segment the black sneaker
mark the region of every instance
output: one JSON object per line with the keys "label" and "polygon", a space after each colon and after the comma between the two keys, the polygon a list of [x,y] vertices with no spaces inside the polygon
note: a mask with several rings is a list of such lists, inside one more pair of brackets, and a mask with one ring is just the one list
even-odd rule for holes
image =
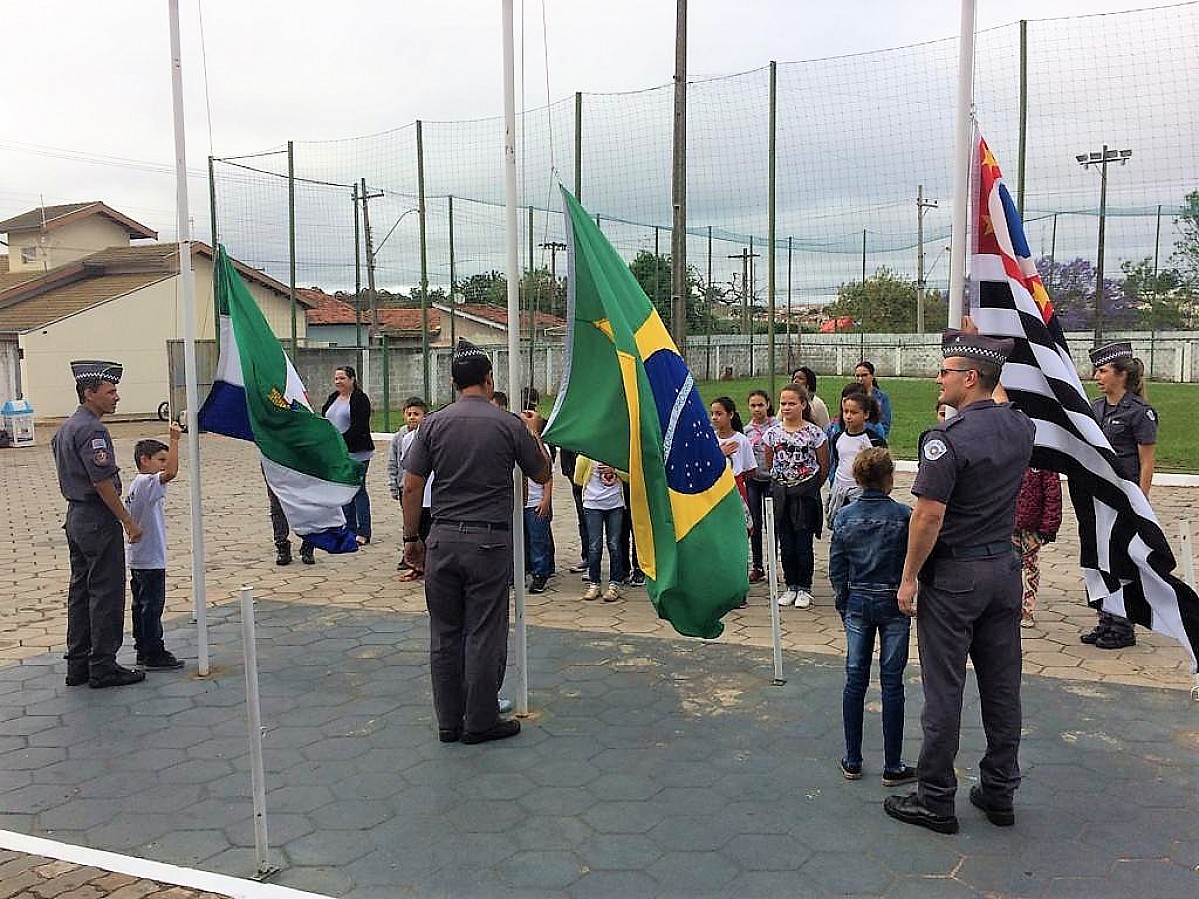
{"label": "black sneaker", "polygon": [[851,781],[856,781],[861,779],[862,773],[862,768],[861,764],[851,765],[844,757],[838,762],[844,779]]}
{"label": "black sneaker", "polygon": [[916,782],[918,778],[916,769],[906,765],[893,771],[884,771],[882,778],[882,784],[884,787],[891,788],[905,785]]}
{"label": "black sneaker", "polygon": [[633,587],[639,587],[644,586],[646,578],[644,573],[639,569],[634,569],[633,571],[626,580],[626,585]]}
{"label": "black sneaker", "polygon": [[277,544],[276,548],[277,552],[275,563],[278,566],[286,566],[292,563],[293,560],[290,543]]}
{"label": "black sneaker", "polygon": [[1096,644],[1099,639],[1107,633],[1107,629],[1103,624],[1098,624],[1092,631],[1082,634],[1079,638],[1082,643],[1090,645]]}
{"label": "black sneaker", "polygon": [[527,589],[527,593],[532,594],[537,594],[545,592],[548,578],[541,576],[533,576]]}
{"label": "black sneaker", "polygon": [[315,565],[314,551],[314,547],[308,543],[301,544],[300,555],[302,563],[308,565]]}
{"label": "black sneaker", "polygon": [[1097,649],[1114,650],[1131,647],[1136,645],[1135,633],[1128,631],[1108,630],[1099,636],[1094,643]]}
{"label": "black sneaker", "polygon": [[99,674],[93,674],[89,677],[88,684],[90,688],[99,689],[129,685],[145,681],[145,671],[125,668],[119,665],[115,665],[112,669]]}
{"label": "black sneaker", "polygon": [[185,667],[185,663],[166,650],[165,650],[142,657],[138,656],[138,665],[144,669],[152,671],[163,670],[178,670]]}
{"label": "black sneaker", "polygon": [[90,678],[89,668],[86,662],[81,665],[69,664],[65,681],[66,686],[70,687],[81,686],[88,683]]}
{"label": "black sneaker", "polygon": [[969,798],[972,805],[984,812],[989,822],[996,826],[1012,826],[1015,822],[1014,810],[1010,804],[997,802],[987,797],[985,792],[980,784],[976,784],[970,789]]}

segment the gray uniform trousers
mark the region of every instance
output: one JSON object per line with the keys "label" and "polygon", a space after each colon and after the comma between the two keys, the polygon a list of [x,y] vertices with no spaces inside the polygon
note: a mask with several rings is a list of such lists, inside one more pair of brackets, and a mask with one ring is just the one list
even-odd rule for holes
{"label": "gray uniform trousers", "polygon": [[85,665],[92,676],[112,670],[116,663],[116,655],[122,644],[125,606],[125,553],[122,526],[101,503],[70,502],[64,526],[68,543],[71,573],[67,601],[67,653],[68,669],[82,674]]}
{"label": "gray uniform trousers", "polygon": [[925,702],[922,714],[923,742],[918,764],[919,801],[936,814],[953,814],[957,782],[953,765],[959,748],[960,725],[967,655],[972,660],[979,688],[982,720],[988,746],[979,767],[981,784],[990,801],[1008,805],[1020,782],[1018,752],[1021,733],[1021,649],[1019,625],[1022,590],[1019,558],[1013,553],[988,558],[972,559],[944,558],[929,562],[921,575],[917,606],[917,633]]}
{"label": "gray uniform trousers", "polygon": [[425,582],[426,602],[430,617],[430,662],[433,698],[439,728],[479,733],[489,730],[498,722],[498,693],[506,667],[509,614],[509,587],[512,575],[512,553],[511,532],[467,525],[447,525],[434,522],[426,543]]}

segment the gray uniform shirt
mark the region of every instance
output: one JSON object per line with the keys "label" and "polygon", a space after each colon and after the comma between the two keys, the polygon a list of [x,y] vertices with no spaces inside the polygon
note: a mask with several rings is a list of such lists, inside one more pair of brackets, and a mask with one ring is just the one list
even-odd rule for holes
{"label": "gray uniform shirt", "polygon": [[1029,418],[1009,404],[1000,405],[989,399],[964,406],[955,416],[925,432],[920,438],[919,469],[912,488],[912,494],[947,504],[944,520],[938,540],[939,547],[958,548],[1010,540],[1015,525],[1016,499],[1031,455],[1034,427]]}
{"label": "gray uniform shirt", "polygon": [[113,445],[109,431],[95,415],[81,404],[73,415],[69,417],[52,439],[51,446],[61,491],[64,497],[71,502],[102,502],[94,485],[110,478],[119,497],[121,490],[121,483]]}
{"label": "gray uniform shirt", "polygon": [[435,523],[467,521],[501,525],[511,523],[513,507],[513,466],[518,465],[527,477],[545,470],[546,459],[538,444],[521,419],[494,406],[482,396],[466,396],[425,418],[403,460],[405,470],[423,478],[436,471],[431,497]]}
{"label": "gray uniform shirt", "polygon": [[1139,479],[1140,473],[1139,445],[1155,445],[1158,424],[1155,410],[1144,400],[1128,391],[1115,406],[1108,404],[1103,395],[1092,401],[1092,412],[1120,460],[1121,474],[1134,480]]}

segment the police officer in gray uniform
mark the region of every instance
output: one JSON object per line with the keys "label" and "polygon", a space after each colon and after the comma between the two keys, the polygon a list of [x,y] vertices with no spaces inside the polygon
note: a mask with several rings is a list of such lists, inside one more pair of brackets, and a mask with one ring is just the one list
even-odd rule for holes
{"label": "police officer in gray uniform", "polygon": [[950,330],[943,336],[939,400],[957,409],[959,413],[922,434],[919,447],[919,469],[911,492],[918,498],[910,521],[908,549],[898,596],[900,609],[916,618],[925,703],[922,716],[923,743],[918,765],[918,792],[886,799],[885,811],[893,818],[944,833],[957,833],[954,762],[957,753],[967,656],[974,662],[988,747],[979,767],[981,783],[972,788],[969,799],[996,825],[1014,824],[1013,794],[1019,783],[1021,643],[1019,625],[1022,591],[1019,559],[1012,549],[1016,499],[1032,450],[1034,427],[1024,414],[991,398],[1014,342]]}
{"label": "police officer in gray uniform", "polygon": [[127,685],[143,681],[144,671],[127,669],[117,664],[116,655],[122,643],[125,603],[125,554],[122,526],[131,543],[141,538],[141,530],[122,503],[119,470],[110,434],[100,419],[115,411],[119,398],[117,388],[123,369],[116,363],[86,360],[71,363],[80,405],[52,438],[51,446],[61,491],[69,503],[64,526],[68,542],[71,572],[67,603],[67,685],[102,688]]}
{"label": "police officer in gray uniform", "polygon": [[[1158,422],[1156,412],[1145,399],[1142,362],[1134,357],[1130,341],[1117,341],[1093,350],[1089,354],[1102,395],[1092,401],[1092,412],[1117,456],[1117,472],[1137,483],[1147,498],[1152,482]],[[1097,626],[1091,631],[1080,636],[1081,641],[1101,649],[1118,649],[1136,645],[1133,623],[1122,616],[1100,611]]]}
{"label": "police officer in gray uniform", "polygon": [[[435,709],[441,742],[479,743],[513,736],[520,731],[519,721],[499,719],[497,697],[506,664],[509,611],[508,595],[512,572],[513,466],[539,484],[552,478],[547,454],[521,419],[490,404],[494,388],[490,359],[477,347],[461,339],[454,353],[451,372],[459,399],[425,418],[406,456],[402,498],[404,557],[413,569],[425,571],[426,602],[430,617],[430,666]],[[425,480],[435,471],[431,498],[432,526],[426,543],[421,542],[418,531]]]}

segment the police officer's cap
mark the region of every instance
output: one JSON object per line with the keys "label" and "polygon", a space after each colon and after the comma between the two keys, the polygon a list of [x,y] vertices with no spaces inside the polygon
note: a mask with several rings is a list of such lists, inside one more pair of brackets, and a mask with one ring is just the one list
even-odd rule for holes
{"label": "police officer's cap", "polygon": [[1090,351],[1089,355],[1093,366],[1097,368],[1121,359],[1132,359],[1134,355],[1130,341],[1115,341]]}
{"label": "police officer's cap", "polygon": [[1001,367],[1014,349],[1014,340],[994,338],[979,334],[972,334],[950,328],[943,333],[941,353],[944,358],[961,357],[989,363]]}
{"label": "police officer's cap", "polygon": [[114,362],[94,360],[77,360],[70,363],[74,380],[78,383],[82,383],[102,380],[107,381],[115,385],[120,382],[123,372],[123,365]]}
{"label": "police officer's cap", "polygon": [[492,366],[490,358],[482,349],[470,342],[460,338],[454,350],[451,367],[451,375],[458,384],[473,384],[480,383],[483,377],[491,370]]}

